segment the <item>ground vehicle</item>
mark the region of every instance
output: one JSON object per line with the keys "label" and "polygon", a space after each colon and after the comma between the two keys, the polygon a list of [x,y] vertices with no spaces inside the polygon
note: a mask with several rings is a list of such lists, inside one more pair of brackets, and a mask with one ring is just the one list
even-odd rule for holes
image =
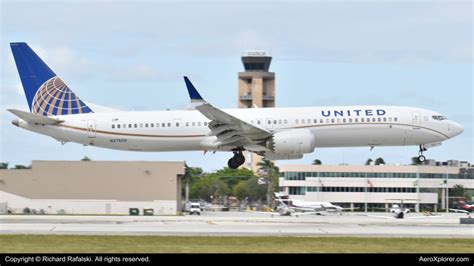
{"label": "ground vehicle", "polygon": [[190,206],[189,212],[191,215],[195,214],[200,215],[201,210],[200,203],[194,202],[192,203],[191,204],[191,208]]}

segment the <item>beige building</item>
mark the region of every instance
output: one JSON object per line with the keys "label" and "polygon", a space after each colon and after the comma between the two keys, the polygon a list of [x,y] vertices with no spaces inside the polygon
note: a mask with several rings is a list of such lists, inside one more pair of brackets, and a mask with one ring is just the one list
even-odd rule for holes
{"label": "beige building", "polygon": [[12,169],[0,170],[0,206],[14,213],[22,213],[25,208],[50,214],[129,214],[129,208],[138,208],[142,214],[144,208],[150,208],[158,215],[174,215],[181,210],[181,178],[184,174],[184,162],[149,162],[139,161],[135,162],[113,161],[33,161],[31,169]]}
{"label": "beige building", "polygon": [[[245,71],[238,73],[238,104],[239,108],[256,108],[275,107],[275,72],[269,72],[269,69],[272,57],[266,51],[247,51],[242,57],[242,61]],[[246,164],[243,166],[252,169],[255,173],[258,168],[257,163],[261,161],[261,157],[251,153],[245,153],[246,159]]]}
{"label": "beige building", "polygon": [[435,210],[439,208],[446,209],[447,189],[459,184],[474,192],[474,168],[469,166],[439,166],[417,165],[372,165],[368,166],[362,165],[281,165],[280,169],[281,175],[279,182],[280,190],[291,198],[309,201],[328,201],[349,208],[365,209],[367,204],[367,208],[387,208],[394,204],[398,204],[402,202],[417,211],[425,209]]}

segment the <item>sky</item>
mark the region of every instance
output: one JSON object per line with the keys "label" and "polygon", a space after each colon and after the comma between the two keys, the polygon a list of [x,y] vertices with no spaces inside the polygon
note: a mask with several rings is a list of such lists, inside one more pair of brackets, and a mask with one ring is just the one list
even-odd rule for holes
{"label": "sky", "polygon": [[[148,153],[110,150],[70,143],[63,145],[49,137],[26,131],[11,125],[14,116],[5,110],[11,108],[28,110],[27,104],[9,46],[10,42],[26,41],[83,101],[128,110],[149,110],[182,109],[190,102],[182,77],[187,74],[207,101],[220,108],[233,108],[237,106],[237,73],[243,70],[241,55],[248,50],[267,50],[273,57],[270,70],[276,73],[276,106],[383,105],[415,106],[439,112],[464,126],[464,133],[426,152],[427,158],[438,160],[456,159],[473,162],[473,5],[471,1],[129,1],[24,1],[0,0],[0,162],[29,165],[32,160],[79,160],[85,156],[95,160],[141,160],[186,161],[188,165],[211,171],[225,167],[231,153],[175,152],[156,152]],[[364,164],[368,158],[383,157],[388,164],[410,164],[410,157],[417,156],[418,147],[404,147],[348,148],[317,149],[300,160],[278,161],[277,165],[299,163],[310,163],[317,158],[325,164]]]}

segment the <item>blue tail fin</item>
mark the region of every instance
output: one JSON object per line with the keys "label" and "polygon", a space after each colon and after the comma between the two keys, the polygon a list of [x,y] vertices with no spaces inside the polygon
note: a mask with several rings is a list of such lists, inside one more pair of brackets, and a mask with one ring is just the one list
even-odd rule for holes
{"label": "blue tail fin", "polygon": [[82,102],[56,74],[52,71],[30,47],[25,43],[10,43],[11,48],[28,103],[31,112],[43,116],[88,113],[93,112],[89,107]]}

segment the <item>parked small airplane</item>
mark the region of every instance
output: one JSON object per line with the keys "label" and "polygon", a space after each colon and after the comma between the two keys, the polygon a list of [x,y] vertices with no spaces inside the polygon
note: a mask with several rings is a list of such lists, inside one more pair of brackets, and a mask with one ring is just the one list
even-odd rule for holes
{"label": "parked small airplane", "polygon": [[463,200],[459,200],[457,201],[458,205],[458,209],[449,209],[450,211],[464,213],[469,214],[474,211],[474,204],[465,204],[467,203]]}
{"label": "parked small airplane", "polygon": [[279,201],[280,204],[277,206],[276,211],[267,212],[257,211],[248,211],[254,213],[258,213],[270,215],[273,217],[274,215],[287,216],[293,216],[297,217],[305,215],[318,214],[322,213],[319,211],[315,211],[311,209],[304,209],[292,207],[286,204],[282,201]]}
{"label": "parked small airplane", "polygon": [[204,100],[188,78],[184,78],[191,100],[188,110],[127,112],[87,103],[78,97],[62,79],[53,72],[45,62],[25,43],[18,42],[10,44],[29,107],[29,112],[15,109],[7,110],[19,118],[12,121],[13,125],[33,132],[49,136],[63,143],[72,142],[99,147],[120,150],[152,152],[165,151],[226,151],[235,154],[228,160],[228,166],[233,169],[237,168],[245,162],[244,150],[259,154],[267,160],[278,160],[299,159],[318,148],[331,147],[362,147],[415,145],[419,147],[418,157],[420,161],[425,161],[424,151],[462,133],[464,129],[461,125],[434,111],[413,107],[391,106],[337,106],[315,107],[219,109]]}
{"label": "parked small airplane", "polygon": [[322,212],[333,213],[337,213],[341,214],[345,210],[350,210],[353,208],[342,208],[341,206],[335,205],[330,202],[324,202],[308,201],[293,199],[289,199],[289,197],[280,193],[275,193],[276,200],[283,203],[296,210],[303,212],[316,212],[322,214]]}

